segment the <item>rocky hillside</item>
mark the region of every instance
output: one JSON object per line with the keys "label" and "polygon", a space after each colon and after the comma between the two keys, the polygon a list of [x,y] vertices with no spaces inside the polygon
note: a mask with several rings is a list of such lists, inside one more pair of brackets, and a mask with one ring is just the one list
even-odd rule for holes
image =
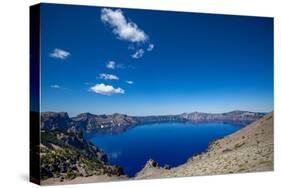
{"label": "rocky hillside", "polygon": [[148,116],[130,116],[123,114],[119,114],[117,113],[109,115],[97,115],[89,113],[84,113],[80,114],[75,117],[70,118],[67,113],[63,112],[43,112],[41,116],[41,120],[42,124],[41,129],[46,130],[67,130],[72,132],[81,131],[91,131],[95,129],[105,129],[114,128],[123,129],[140,124],[148,123],[169,122],[233,122],[237,124],[247,124],[252,122],[258,119],[264,115],[263,113],[259,113],[244,111],[233,111],[226,113],[200,113],[202,112],[185,113],[177,115]]}
{"label": "rocky hillside", "polygon": [[41,114],[41,129],[48,130],[53,130],[58,129],[62,130],[63,129],[67,129],[69,126],[71,122],[71,120],[66,112],[44,112],[42,113]]}
{"label": "rocky hillside", "polygon": [[73,132],[88,131],[90,131],[96,129],[103,129],[115,127],[125,128],[136,125],[138,121],[134,118],[123,114],[114,113],[116,114],[106,115],[97,115],[88,113],[84,113],[80,114],[75,117],[70,118],[66,112],[42,112],[41,115],[41,129],[44,130],[65,130]]}
{"label": "rocky hillside", "polygon": [[[274,154],[273,131],[273,113],[269,113],[260,119],[232,134],[221,139],[217,140],[210,144],[208,150],[205,152],[192,157],[184,164],[175,168],[169,169],[162,168],[157,165],[147,165],[137,174],[136,179],[156,178],[167,177],[192,176],[208,175],[249,172],[268,171],[272,171],[274,164],[273,156]],[[148,163],[157,164],[156,162],[150,162]]]}
{"label": "rocky hillside", "polygon": [[42,131],[41,134],[40,156],[41,160],[41,174],[42,184],[46,184],[56,182],[60,182],[62,183],[67,182],[78,177],[83,178],[94,176],[106,176],[113,177],[111,176],[120,177],[124,174],[120,167],[114,166],[106,165],[106,155],[95,146],[89,143],[84,140],[82,134],[74,133],[68,133],[56,130],[57,131]]}
{"label": "rocky hillside", "polygon": [[123,114],[115,113],[111,115],[96,115],[88,113],[82,113],[77,116],[72,118],[72,120],[74,127],[79,127],[80,129],[88,131],[91,130],[98,128],[102,128],[119,127],[126,127],[131,126],[137,124],[136,120],[133,118],[129,116]]}

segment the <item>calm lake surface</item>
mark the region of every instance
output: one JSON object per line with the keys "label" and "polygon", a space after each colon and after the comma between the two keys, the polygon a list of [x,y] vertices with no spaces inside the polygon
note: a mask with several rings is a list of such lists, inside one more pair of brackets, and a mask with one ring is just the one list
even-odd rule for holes
{"label": "calm lake surface", "polygon": [[137,126],[126,130],[117,134],[107,133],[100,134],[94,132],[85,134],[85,138],[96,145],[106,153],[108,157],[108,164],[117,165],[121,166],[126,174],[131,177],[141,170],[145,163],[150,159],[157,161],[161,166],[167,164],[172,167],[177,166],[186,162],[188,158],[207,149],[209,142],[230,134],[242,128],[243,126],[221,123],[202,123],[198,124],[186,123],[158,123],[154,124],[146,124]]}

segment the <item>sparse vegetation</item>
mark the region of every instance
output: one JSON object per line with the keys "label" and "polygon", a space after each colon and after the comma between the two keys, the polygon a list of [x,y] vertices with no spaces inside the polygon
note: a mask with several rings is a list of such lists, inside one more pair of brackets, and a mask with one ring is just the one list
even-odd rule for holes
{"label": "sparse vegetation", "polygon": [[[68,133],[57,131],[46,131],[41,133],[41,141],[42,145],[41,150],[41,175],[42,181],[52,177],[56,178],[60,178],[60,181],[63,181],[67,179],[73,179],[79,176],[86,177],[94,175],[100,175],[104,174],[111,175],[116,175],[118,176],[123,174],[122,170],[118,167],[114,166],[105,165],[103,160],[104,158],[98,156],[103,156],[97,148],[89,144],[85,141],[83,141],[83,137],[81,135],[73,133]],[[68,139],[71,139],[73,145],[69,144]]]}

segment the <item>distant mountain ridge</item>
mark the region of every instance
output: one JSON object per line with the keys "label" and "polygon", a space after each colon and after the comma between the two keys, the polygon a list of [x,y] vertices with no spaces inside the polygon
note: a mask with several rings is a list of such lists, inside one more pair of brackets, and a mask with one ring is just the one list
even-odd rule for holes
{"label": "distant mountain ridge", "polygon": [[74,117],[69,117],[66,112],[41,112],[41,130],[53,130],[60,129],[58,130],[81,131],[90,131],[94,129],[99,129],[118,128],[122,129],[127,128],[141,124],[148,123],[175,122],[221,122],[243,124],[248,124],[260,118],[265,115],[265,113],[245,111],[235,110],[237,111],[233,111],[225,113],[204,113],[200,112],[184,113],[176,115],[145,116],[130,116],[123,114],[116,113],[108,115],[97,115],[89,113],[82,113]]}

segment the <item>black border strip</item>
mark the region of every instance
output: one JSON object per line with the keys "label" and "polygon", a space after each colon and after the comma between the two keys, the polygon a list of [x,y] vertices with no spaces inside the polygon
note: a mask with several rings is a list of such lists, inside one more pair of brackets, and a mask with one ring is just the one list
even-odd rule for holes
{"label": "black border strip", "polygon": [[30,48],[30,126],[29,130],[30,148],[29,169],[30,167],[30,181],[37,184],[40,184],[40,4],[37,4],[30,7]]}

